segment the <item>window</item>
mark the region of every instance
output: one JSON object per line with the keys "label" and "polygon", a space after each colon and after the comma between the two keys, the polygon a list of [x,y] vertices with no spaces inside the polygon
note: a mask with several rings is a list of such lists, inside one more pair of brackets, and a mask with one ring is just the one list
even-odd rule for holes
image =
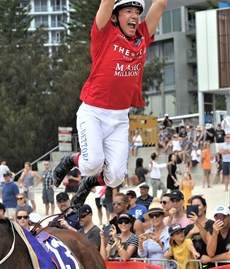
{"label": "window", "polygon": [[163,57],[165,61],[173,61],[174,57],[174,51],[173,42],[174,41],[170,40],[163,43]]}
{"label": "window", "polygon": [[172,9],[172,13],[173,27],[173,32],[176,32],[181,31],[181,10],[179,9],[174,9],[173,11]]}
{"label": "window", "polygon": [[170,9],[169,11],[165,11],[163,14],[162,19],[162,28],[163,34],[170,33],[171,31],[171,14]]}
{"label": "window", "polygon": [[170,86],[175,84],[175,78],[174,65],[170,66],[165,66],[164,71],[164,82],[165,86]]}

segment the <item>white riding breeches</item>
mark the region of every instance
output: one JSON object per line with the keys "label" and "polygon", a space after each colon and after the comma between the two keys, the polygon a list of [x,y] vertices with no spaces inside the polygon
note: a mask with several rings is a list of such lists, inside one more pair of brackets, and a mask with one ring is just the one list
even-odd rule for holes
{"label": "white riding breeches", "polygon": [[123,182],[125,174],[127,171],[128,149],[128,136],[129,120],[128,115],[129,109],[121,110],[110,110],[87,105],[84,102],[80,107],[77,113],[77,125],[80,148],[81,148],[81,154],[79,160],[79,168],[83,176],[94,176],[103,170],[105,184],[110,187],[114,188],[118,186]]}

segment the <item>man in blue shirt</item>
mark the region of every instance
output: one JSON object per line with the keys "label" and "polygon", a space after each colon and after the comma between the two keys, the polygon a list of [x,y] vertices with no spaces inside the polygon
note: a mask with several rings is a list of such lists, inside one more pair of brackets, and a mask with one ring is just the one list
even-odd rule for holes
{"label": "man in blue shirt", "polygon": [[15,220],[15,211],[17,204],[17,202],[16,195],[19,194],[19,189],[17,185],[14,181],[11,180],[11,174],[9,173],[7,173],[2,176],[4,176],[5,184],[3,185],[2,192],[2,199],[6,209],[6,216],[11,220]]}
{"label": "man in blue shirt", "polygon": [[[57,205],[60,210],[61,211],[60,216],[54,218],[52,222],[52,226],[58,226],[59,228],[63,228],[73,230],[79,230],[81,227],[78,216],[76,212],[75,213],[71,207],[70,209],[70,200],[68,194],[64,192],[61,192],[56,195],[56,199]],[[63,215],[61,214],[62,212],[63,214]]]}

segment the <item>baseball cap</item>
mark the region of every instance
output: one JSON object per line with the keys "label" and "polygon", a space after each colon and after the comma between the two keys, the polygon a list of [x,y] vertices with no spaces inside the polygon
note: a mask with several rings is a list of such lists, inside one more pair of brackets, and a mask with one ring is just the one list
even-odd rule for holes
{"label": "baseball cap", "polygon": [[118,221],[122,219],[129,219],[131,223],[131,219],[129,215],[130,214],[123,213],[119,215],[117,221]]}
{"label": "baseball cap", "polygon": [[221,206],[216,207],[214,214],[214,216],[217,214],[222,214],[228,216],[226,215],[230,215],[230,211],[227,206],[219,205]]}
{"label": "baseball cap", "polygon": [[138,187],[140,188],[145,188],[149,189],[149,185],[147,184],[143,184]]}
{"label": "baseball cap", "polygon": [[66,192],[62,192],[58,194],[57,193],[56,198],[57,202],[64,201],[70,200],[69,199],[69,197],[67,193]]}
{"label": "baseball cap", "polygon": [[10,176],[11,178],[11,173],[7,172],[8,173],[3,174],[3,178],[4,177]]}
{"label": "baseball cap", "polygon": [[134,197],[137,197],[136,192],[132,190],[130,190],[126,192],[126,195],[130,195]]}
{"label": "baseball cap", "polygon": [[183,200],[184,198],[184,197],[183,193],[179,190],[173,190],[170,194],[170,200],[174,199]]}
{"label": "baseball cap", "polygon": [[84,204],[79,210],[79,214],[80,216],[86,213],[88,213],[86,214],[92,213],[92,209],[88,204]]}
{"label": "baseball cap", "polygon": [[0,202],[0,210],[3,210],[5,213],[5,208],[4,204]]}
{"label": "baseball cap", "polygon": [[168,233],[169,231],[170,236],[174,234],[175,232],[180,231],[185,229],[186,228],[182,228],[181,224],[177,223],[172,224],[169,228]]}

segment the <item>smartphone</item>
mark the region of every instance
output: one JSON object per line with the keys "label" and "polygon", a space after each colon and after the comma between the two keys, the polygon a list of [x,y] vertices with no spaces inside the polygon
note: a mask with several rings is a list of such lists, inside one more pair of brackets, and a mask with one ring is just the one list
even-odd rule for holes
{"label": "smartphone", "polygon": [[187,212],[187,217],[189,217],[189,214],[190,216],[193,211],[198,217],[198,205],[188,205],[187,207],[187,211],[186,214]]}
{"label": "smartphone", "polygon": [[112,225],[110,224],[105,224],[107,225],[103,225],[104,236],[107,237],[109,237],[110,230],[112,227]]}

